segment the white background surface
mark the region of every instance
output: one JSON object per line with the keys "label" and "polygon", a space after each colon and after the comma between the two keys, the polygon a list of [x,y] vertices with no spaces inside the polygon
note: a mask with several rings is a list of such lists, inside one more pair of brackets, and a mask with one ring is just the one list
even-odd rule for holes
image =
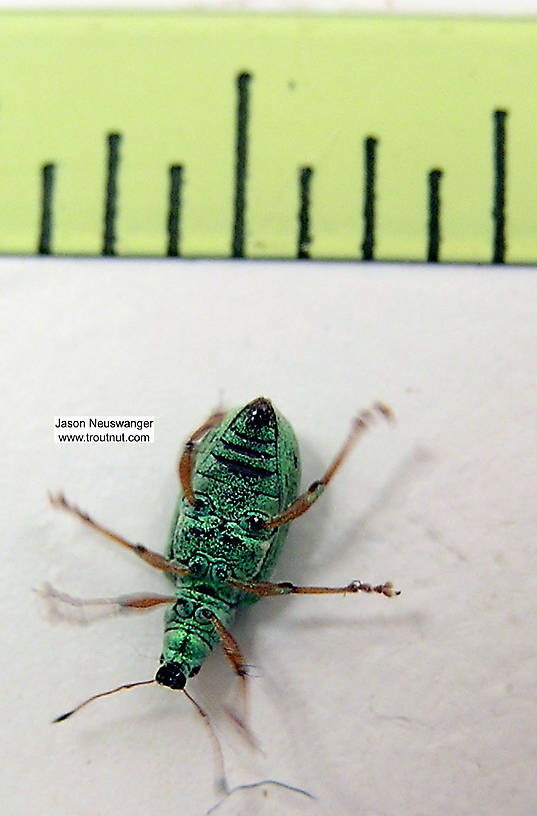
{"label": "white background surface", "polygon": [[[212,803],[210,747],[201,721],[181,696],[156,687],[134,690],[94,704],[68,722],[52,726],[48,721],[91,694],[154,675],[161,646],[161,611],[113,619],[88,626],[51,625],[32,589],[47,581],[78,596],[105,596],[145,590],[168,591],[166,579],[47,504],[46,489],[64,489],[68,497],[126,536],[160,549],[164,545],[177,491],[175,464],[181,442],[222,396],[229,406],[266,394],[294,424],[302,447],[305,483],[319,476],[347,431],[350,417],[378,396],[389,401],[398,417],[396,427],[375,427],[310,514],[294,524],[276,576],[296,583],[341,584],[354,578],[394,581],[404,592],[397,600],[363,596],[265,599],[242,616],[234,632],[257,676],[252,681],[252,725],[267,755],[256,756],[230,726],[221,708],[233,693],[233,676],[222,654],[215,653],[189,688],[207,706],[222,737],[231,785],[271,777],[305,787],[318,797],[316,804],[275,788],[240,793],[216,811],[225,814],[530,814],[535,812],[536,706],[535,414],[537,281],[534,270],[302,264],[33,260],[1,260],[4,422],[2,482],[3,574],[3,666],[0,702],[5,758],[2,764],[4,813],[61,816],[200,814]],[[155,415],[154,445],[72,447],[53,445],[53,416],[90,413]]]}
{"label": "white background surface", "polygon": [[[404,592],[397,600],[363,596],[266,599],[241,617],[234,632],[257,676],[252,679],[252,725],[267,755],[254,755],[227,722],[221,706],[232,697],[234,678],[221,652],[213,655],[190,688],[210,712],[222,738],[231,785],[271,777],[305,787],[319,798],[314,803],[273,787],[239,793],[215,813],[395,815],[530,814],[536,812],[536,556],[536,334],[537,282],[534,270],[313,264],[213,263],[5,259],[0,261],[3,419],[2,471],[3,584],[1,598],[3,665],[0,705],[3,757],[0,767],[3,813],[53,816],[200,814],[214,802],[210,748],[201,722],[182,697],[151,686],[96,703],[66,723],[53,726],[48,721],[91,694],[154,674],[161,646],[161,611],[104,621],[85,627],[51,624],[32,589],[47,581],[80,596],[113,595],[142,590],[167,591],[166,579],[47,505],[46,489],[60,489],[101,521],[147,546],[163,547],[177,492],[175,465],[181,443],[220,398],[232,406],[264,393],[294,424],[302,447],[305,484],[319,476],[347,431],[350,418],[378,396],[391,402],[398,425],[373,429],[314,509],[294,525],[275,577],[300,583],[341,584],[353,578],[394,581]],[[61,447],[53,443],[52,422],[56,413],[154,414],[157,440],[150,446]],[[371,2],[337,4],[354,9],[533,12],[536,3]],[[211,6],[267,8],[271,3],[215,3]]]}

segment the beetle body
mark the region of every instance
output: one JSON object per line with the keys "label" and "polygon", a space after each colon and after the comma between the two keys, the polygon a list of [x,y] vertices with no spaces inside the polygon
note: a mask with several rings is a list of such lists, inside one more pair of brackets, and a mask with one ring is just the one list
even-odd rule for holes
{"label": "beetle body", "polygon": [[228,630],[232,624],[238,607],[257,601],[258,596],[232,588],[226,580],[263,581],[270,576],[288,531],[288,524],[272,529],[264,529],[262,522],[277,515],[297,498],[300,480],[300,466],[298,446],[292,427],[267,399],[261,397],[242,407],[228,412],[218,426],[208,431],[197,447],[192,473],[193,505],[184,495],[180,496],[168,543],[167,558],[188,568],[189,575],[168,575],[176,584],[177,600],[166,612],[163,650],[156,680],[162,685],[177,689],[183,688],[188,678],[197,674],[204,660],[220,639],[214,617]]}

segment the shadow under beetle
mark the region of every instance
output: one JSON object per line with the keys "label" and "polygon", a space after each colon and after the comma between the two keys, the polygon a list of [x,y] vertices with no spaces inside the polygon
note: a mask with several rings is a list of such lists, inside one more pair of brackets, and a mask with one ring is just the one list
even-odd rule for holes
{"label": "shadow under beetle", "polygon": [[[111,599],[79,600],[47,588],[45,596],[79,606],[111,604],[121,609],[143,610],[159,605],[168,605],[160,665],[153,680],[127,684],[90,698],[54,721],[62,721],[93,700],[133,686],[156,683],[184,693],[209,725],[213,741],[217,740],[204,711],[185,689],[188,678],[196,675],[214,646],[220,642],[240,682],[241,713],[232,715],[247,734],[246,691],[247,668],[240,649],[230,631],[237,609],[267,596],[296,594],[377,593],[390,597],[398,594],[390,581],[376,586],[356,580],[342,587],[296,586],[287,582],[271,583],[269,579],[288,531],[289,523],[307,511],[323,492],[359,437],[377,415],[392,419],[391,409],[379,401],[356,418],[344,443],[322,478],[312,483],[305,492],[299,494],[300,468],[298,444],[291,425],[266,398],[260,397],[243,407],[226,412],[216,411],[190,436],[179,460],[178,473],[182,489],[164,556],[127,540],[98,524],[60,495],[51,498],[51,503],[74,514],[87,524],[135,554],[151,566],[166,573],[176,587],[173,595],[132,595]],[[217,757],[221,760],[220,746],[215,744]]]}

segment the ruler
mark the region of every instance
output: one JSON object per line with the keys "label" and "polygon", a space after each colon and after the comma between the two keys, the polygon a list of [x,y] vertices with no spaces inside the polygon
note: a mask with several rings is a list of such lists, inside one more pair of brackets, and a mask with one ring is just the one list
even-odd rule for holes
{"label": "ruler", "polygon": [[537,254],[537,21],[526,20],[168,13],[7,13],[0,14],[0,254],[367,260],[536,264]]}

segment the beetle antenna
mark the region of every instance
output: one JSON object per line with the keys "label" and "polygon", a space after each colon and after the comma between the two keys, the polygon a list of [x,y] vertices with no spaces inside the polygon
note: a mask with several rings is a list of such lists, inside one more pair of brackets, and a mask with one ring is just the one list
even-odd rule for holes
{"label": "beetle antenna", "polygon": [[220,742],[213,726],[206,712],[194,698],[183,688],[182,692],[189,700],[203,719],[208,730],[213,750],[215,770],[215,778],[214,782],[216,791],[222,793],[227,797],[229,790],[225,770],[223,754]]}
{"label": "beetle antenna", "polygon": [[117,692],[139,686],[152,684],[156,681],[153,679],[146,681],[142,681],[121,685],[111,690],[94,695],[90,697],[70,711],[59,716],[52,721],[54,723],[61,722],[65,720],[93,701],[116,693]]}
{"label": "beetle antenna", "polygon": [[[217,791],[227,795],[228,789],[224,766],[223,754],[219,740],[210,720],[206,712],[192,696],[183,688],[184,694],[195,708],[204,721],[208,729],[213,749],[215,765],[215,787]],[[88,698],[71,710],[55,718],[52,722],[56,723],[64,721],[90,703],[98,699],[113,695],[118,692],[136,687],[154,684],[156,680],[152,679],[146,681],[142,681],[121,685],[111,690],[94,695]]]}

